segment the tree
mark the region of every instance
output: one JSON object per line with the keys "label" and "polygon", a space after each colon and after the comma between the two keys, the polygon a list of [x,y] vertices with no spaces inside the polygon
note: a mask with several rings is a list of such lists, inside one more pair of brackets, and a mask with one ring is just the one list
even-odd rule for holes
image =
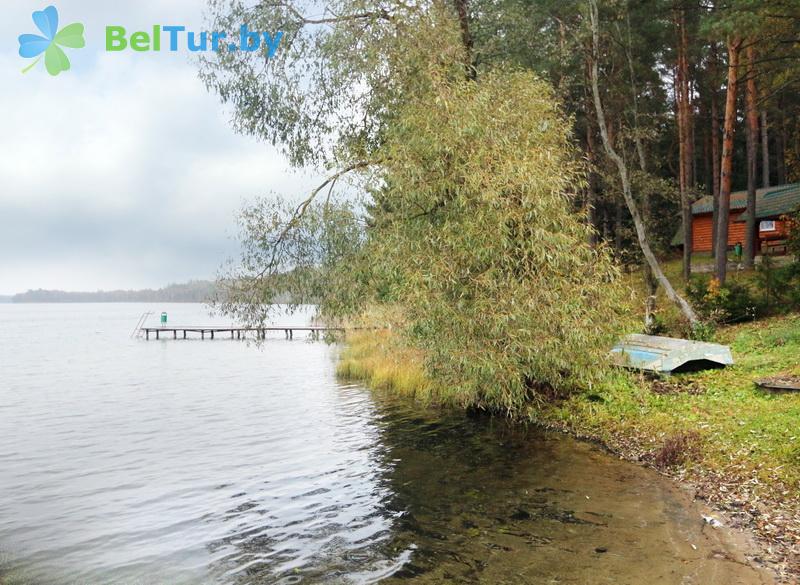
{"label": "tree", "polygon": [[388,130],[384,153],[386,188],[376,193],[369,240],[370,263],[398,276],[393,291],[408,320],[409,341],[424,350],[430,372],[448,388],[458,402],[515,412],[550,388],[566,389],[593,381],[626,312],[623,287],[607,246],[588,244],[591,229],[572,210],[577,186],[585,181],[571,144],[571,128],[559,109],[550,86],[529,73],[499,69],[482,73],[477,83],[464,79],[449,79],[434,84],[431,91],[407,101]]}
{"label": "tree", "polygon": [[679,295],[664,274],[650,246],[645,227],[632,194],[630,176],[626,162],[616,151],[609,137],[606,123],[605,114],[600,94],[598,63],[599,59],[600,35],[598,10],[596,0],[589,0],[589,16],[592,44],[591,84],[598,124],[604,147],[608,155],[616,165],[622,186],[624,199],[634,223],[639,244],[646,261],[655,278],[664,289],[669,299],[677,305],[687,320],[694,326],[699,322],[698,317],[688,302]]}
{"label": "tree", "polygon": [[[366,79],[379,81],[372,100],[392,104],[392,109],[374,116],[382,131],[375,139],[338,142],[337,160],[351,160],[298,206],[267,200],[243,212],[244,258],[227,275],[232,301],[221,309],[246,321],[263,320],[279,293],[290,293],[293,303],[314,301],[326,318],[356,317],[368,306],[391,304],[399,310],[397,334],[425,355],[428,373],[442,388],[442,399],[517,414],[546,392],[586,386],[603,371],[608,349],[626,320],[626,291],[607,245],[589,245],[592,230],[574,211],[578,194],[585,183],[584,168],[571,143],[571,128],[548,84],[529,72],[498,66],[474,72],[460,13],[448,6],[433,4],[415,13],[415,35],[373,48],[393,67],[392,91],[382,89],[389,78],[363,70]],[[344,173],[355,174],[363,190],[363,206],[348,205],[331,193],[331,187]],[[377,36],[350,28],[351,20],[334,24],[371,40]],[[315,65],[320,54],[313,52],[305,58]],[[346,36],[337,37],[342,46],[353,46]],[[334,54],[326,53],[326,63],[336,59]]]}
{"label": "tree", "polygon": [[679,184],[681,203],[681,220],[683,231],[683,277],[685,281],[689,280],[691,273],[692,241],[692,218],[690,192],[693,185],[692,177],[693,153],[692,143],[691,100],[689,85],[689,48],[687,28],[686,8],[682,5],[675,8],[675,20],[677,32],[677,56],[675,92],[676,96],[679,151]]}
{"label": "tree", "polygon": [[730,209],[730,197],[732,186],[732,175],[734,140],[736,117],[736,102],[738,78],[739,56],[742,44],[742,38],[734,34],[727,39],[728,67],[721,160],[720,195],[715,238],[716,242],[715,275],[720,284],[725,284],[727,273],[728,228]]}
{"label": "tree", "polygon": [[747,209],[746,233],[744,245],[744,263],[746,268],[752,269],[756,252],[756,193],[757,171],[758,125],[757,96],[755,74],[755,51],[751,40],[746,49],[747,65],[746,72],[745,99],[746,141],[747,173]]}
{"label": "tree", "polygon": [[721,160],[720,145],[719,100],[718,93],[719,83],[717,79],[718,71],[718,57],[716,40],[711,42],[709,71],[710,113],[711,154],[712,162],[712,197],[713,201],[712,226],[712,256],[716,257],[716,236],[719,212],[721,171],[720,166]]}

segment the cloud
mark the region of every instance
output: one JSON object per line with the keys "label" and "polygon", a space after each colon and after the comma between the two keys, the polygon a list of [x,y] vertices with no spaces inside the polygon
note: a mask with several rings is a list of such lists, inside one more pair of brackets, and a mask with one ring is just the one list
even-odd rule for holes
{"label": "cloud", "polygon": [[109,23],[144,29],[156,23],[184,24],[201,29],[203,0],[180,0],[173,2],[100,3],[65,0],[57,4],[64,24],[78,20],[87,26],[87,49],[69,52],[74,69],[55,78],[35,69],[24,76],[19,71],[27,64],[17,54],[16,35],[33,31],[31,12],[44,6],[25,1],[12,1],[0,29],[0,153],[0,295],[35,287],[83,290],[153,286],[186,279],[211,277],[225,258],[235,253],[235,213],[247,199],[274,191],[301,196],[319,180],[315,173],[291,173],[285,160],[274,149],[250,137],[236,135],[228,122],[228,115],[198,79],[196,67],[184,53],[107,53],[101,49],[102,28]]}

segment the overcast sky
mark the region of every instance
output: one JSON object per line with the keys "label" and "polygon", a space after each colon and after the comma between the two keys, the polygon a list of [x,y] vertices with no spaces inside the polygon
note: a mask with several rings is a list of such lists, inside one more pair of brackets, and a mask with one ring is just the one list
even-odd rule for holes
{"label": "overcast sky", "polygon": [[298,196],[315,185],[315,173],[291,171],[285,161],[272,147],[233,132],[229,115],[198,79],[196,66],[188,52],[108,53],[104,51],[104,26],[123,25],[129,30],[150,30],[154,24],[183,24],[190,30],[203,30],[205,0],[53,1],[59,12],[61,27],[76,21],[85,23],[87,48],[67,51],[73,69],[53,78],[45,72],[43,62],[23,76],[20,71],[33,61],[18,56],[18,35],[38,32],[30,15],[52,3],[29,0],[4,0],[0,28],[0,294],[10,294],[34,288],[77,290],[154,287],[195,278],[211,278],[224,260],[236,253],[235,214],[245,200],[274,191]]}

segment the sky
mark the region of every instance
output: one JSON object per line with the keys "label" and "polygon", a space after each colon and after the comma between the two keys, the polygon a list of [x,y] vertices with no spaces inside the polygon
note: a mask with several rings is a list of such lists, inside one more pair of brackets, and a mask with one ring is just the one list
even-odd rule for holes
{"label": "sky", "polygon": [[275,192],[298,198],[319,183],[319,174],[310,170],[294,171],[272,146],[234,132],[229,111],[201,83],[194,57],[188,52],[105,52],[104,45],[105,25],[123,25],[129,31],[152,29],[154,24],[187,26],[187,30],[204,31],[205,0],[52,0],[60,16],[59,28],[76,21],[85,24],[86,49],[66,49],[73,68],[54,77],[47,74],[42,61],[25,75],[20,72],[34,60],[19,57],[19,34],[38,33],[31,14],[51,4],[46,0],[4,0],[0,35],[0,296],[37,288],[83,291],[156,287],[192,279],[213,278],[225,260],[237,254],[235,214],[246,201]]}

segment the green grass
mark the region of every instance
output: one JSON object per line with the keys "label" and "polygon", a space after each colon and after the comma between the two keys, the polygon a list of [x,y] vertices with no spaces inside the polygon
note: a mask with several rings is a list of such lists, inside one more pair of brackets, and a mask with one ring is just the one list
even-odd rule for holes
{"label": "green grass", "polygon": [[642,454],[657,450],[670,437],[689,432],[697,432],[701,443],[690,466],[701,467],[742,479],[755,477],[766,488],[800,488],[800,393],[773,393],[759,389],[753,382],[757,378],[783,373],[800,374],[800,317],[793,315],[724,328],[718,332],[717,341],[731,345],[736,364],[725,369],[673,376],[669,381],[679,386],[693,383],[701,389],[699,395],[685,392],[663,395],[652,392],[647,379],[617,372],[591,394],[577,395],[560,404],[546,406],[538,415],[542,421],[567,427],[576,432],[597,437],[613,446],[617,441],[636,445]]}
{"label": "green grass", "polygon": [[392,391],[401,395],[410,396],[429,403],[433,398],[434,386],[424,373],[421,354],[404,346],[387,330],[362,332],[348,335],[346,348],[342,352],[337,369],[337,376],[342,379],[362,381],[372,388]]}

